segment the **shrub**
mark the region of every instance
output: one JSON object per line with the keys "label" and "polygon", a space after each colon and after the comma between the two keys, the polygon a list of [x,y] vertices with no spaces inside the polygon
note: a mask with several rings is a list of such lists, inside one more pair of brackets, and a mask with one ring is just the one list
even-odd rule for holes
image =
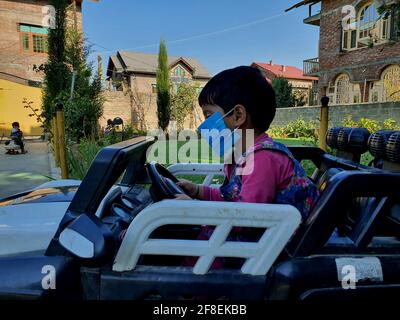
{"label": "shrub", "polygon": [[382,124],[375,120],[367,118],[361,118],[359,122],[357,122],[352,119],[352,115],[347,115],[342,122],[342,125],[346,127],[354,127],[365,128],[367,129],[372,133],[382,129],[395,130],[396,130],[400,129],[400,127],[395,120],[390,118],[385,120],[384,120]]}
{"label": "shrub", "polygon": [[102,147],[94,140],[88,140],[82,139],[79,144],[70,145],[67,151],[67,155],[69,167],[69,173],[71,178],[76,179],[82,180],[86,174],[92,162]]}
{"label": "shrub", "polygon": [[378,131],[381,127],[378,122],[378,121],[370,119],[365,118],[361,118],[360,122],[358,123],[358,127],[362,128],[366,128],[371,133]]}
{"label": "shrub", "polygon": [[392,130],[396,130],[400,129],[400,127],[394,119],[390,118],[388,119],[386,119],[383,123],[383,129]]}
{"label": "shrub", "polygon": [[287,137],[296,138],[315,138],[316,136],[316,125],[314,121],[306,122],[304,119],[300,118],[290,122],[284,127],[284,131],[287,136]]}
{"label": "shrub", "polygon": [[285,127],[277,127],[273,126],[275,127],[270,127],[267,133],[273,138],[287,138],[287,134],[285,132]]}
{"label": "shrub", "polygon": [[348,115],[347,114],[342,122],[342,125],[345,127],[358,127],[357,121],[356,123],[352,118],[352,116],[353,115],[349,114]]}
{"label": "shrub", "polygon": [[71,144],[68,146],[67,153],[70,174],[70,178],[82,180],[86,174],[92,162],[96,156],[99,151],[104,147],[126,140],[130,139],[134,136],[139,135],[145,135],[146,133],[142,131],[134,129],[133,127],[128,125],[124,127],[123,136],[121,132],[113,132],[106,136],[101,136],[99,140],[89,139],[81,139],[80,144]]}
{"label": "shrub", "polygon": [[304,119],[300,118],[290,122],[286,126],[280,127],[273,126],[269,128],[268,133],[271,137],[276,138],[303,138],[315,140],[318,138],[317,127],[315,121],[306,122]]}

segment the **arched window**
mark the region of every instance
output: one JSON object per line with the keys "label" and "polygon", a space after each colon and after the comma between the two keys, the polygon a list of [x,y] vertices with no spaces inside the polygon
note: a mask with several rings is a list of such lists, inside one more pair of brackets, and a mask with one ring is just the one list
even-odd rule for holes
{"label": "arched window", "polygon": [[385,69],[382,74],[381,79],[383,83],[383,101],[400,101],[400,66],[398,65],[392,65]]}
{"label": "arched window", "polygon": [[359,41],[366,39],[368,40],[375,32],[376,24],[378,20],[378,15],[376,7],[374,2],[366,5],[359,11],[359,19],[358,17],[359,24],[358,28],[359,30]]}
{"label": "arched window", "polygon": [[382,72],[381,77],[379,81],[375,81],[370,84],[370,102],[387,102],[396,101],[394,102],[400,101],[400,65],[391,65]]}
{"label": "arched window", "polygon": [[[386,14],[379,15],[375,2],[376,1],[370,1],[359,9],[356,16],[356,22],[353,29],[343,30],[342,41],[342,46],[343,50],[351,50],[381,43],[390,38],[390,21],[391,17]],[[353,22],[350,18],[347,22],[348,26]]]}
{"label": "arched window", "polygon": [[352,102],[350,99],[350,94],[351,90],[350,85],[350,80],[348,75],[346,74],[342,74],[337,77],[337,78],[335,82],[335,89],[334,100],[335,104],[347,104]]}

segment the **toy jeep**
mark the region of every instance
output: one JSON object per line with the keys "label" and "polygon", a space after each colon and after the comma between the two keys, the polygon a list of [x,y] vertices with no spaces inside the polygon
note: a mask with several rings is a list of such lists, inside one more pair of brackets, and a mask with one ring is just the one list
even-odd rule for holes
{"label": "toy jeep", "polygon": [[[134,299],[195,299],[199,297],[211,299],[288,300],[340,300],[388,298],[400,294],[400,178],[399,170],[400,162],[400,132],[378,132],[370,135],[362,129],[334,128],[329,131],[326,142],[337,151],[336,157],[314,147],[290,147],[291,152],[300,161],[309,160],[317,167],[311,177],[319,187],[322,195],[307,220],[303,222],[297,209],[289,205],[171,200],[175,194],[183,192],[176,184],[178,175],[205,175],[204,184],[210,184],[214,177],[223,175],[222,164],[179,164],[166,168],[156,163],[146,163],[146,151],[155,141],[150,137],[139,137],[102,149],[93,162],[86,176],[68,200],[67,209],[44,251],[39,250],[4,256],[0,260],[0,298],[11,299]],[[232,242],[227,239],[233,227],[254,228],[260,236],[252,242]],[[204,225],[215,227],[210,240],[198,240],[198,233]],[[370,167],[359,164],[360,155],[369,150],[376,157]],[[212,269],[213,260],[223,257],[227,262],[223,269]],[[184,266],[185,259],[194,260],[194,267]],[[10,208],[16,208],[24,202],[11,204]]]}

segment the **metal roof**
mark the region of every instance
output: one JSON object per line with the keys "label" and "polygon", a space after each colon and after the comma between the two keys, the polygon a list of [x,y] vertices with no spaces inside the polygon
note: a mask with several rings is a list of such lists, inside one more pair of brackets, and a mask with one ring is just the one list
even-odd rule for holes
{"label": "metal roof", "polygon": [[[110,56],[109,65],[109,69],[112,63],[117,71],[124,70],[125,72],[140,73],[155,74],[157,70],[158,64],[158,55],[154,54],[126,51],[118,51],[116,55]],[[178,63],[182,63],[186,65],[193,73],[193,78],[211,78],[211,76],[207,69],[201,64],[196,59],[188,57],[183,57],[170,56],[168,59],[168,63],[171,68]],[[112,71],[108,70],[107,75]]]}

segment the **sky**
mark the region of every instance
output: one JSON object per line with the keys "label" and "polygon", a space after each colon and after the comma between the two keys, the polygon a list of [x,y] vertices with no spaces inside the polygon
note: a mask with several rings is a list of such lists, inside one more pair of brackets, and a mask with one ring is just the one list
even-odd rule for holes
{"label": "sky", "polygon": [[302,24],[304,19],[309,15],[307,6],[284,13],[285,9],[300,1],[297,0],[102,0],[96,3],[86,0],[83,5],[83,28],[85,36],[92,48],[91,60],[95,59],[99,53],[103,56],[104,69],[110,55],[115,54],[117,50],[128,50],[140,52],[157,53],[160,38],[165,39],[169,55],[194,57],[209,70],[212,75],[225,69],[241,65],[249,65],[253,62],[267,62],[271,60],[276,64],[292,65],[302,68],[303,60],[317,57],[319,27]]}

